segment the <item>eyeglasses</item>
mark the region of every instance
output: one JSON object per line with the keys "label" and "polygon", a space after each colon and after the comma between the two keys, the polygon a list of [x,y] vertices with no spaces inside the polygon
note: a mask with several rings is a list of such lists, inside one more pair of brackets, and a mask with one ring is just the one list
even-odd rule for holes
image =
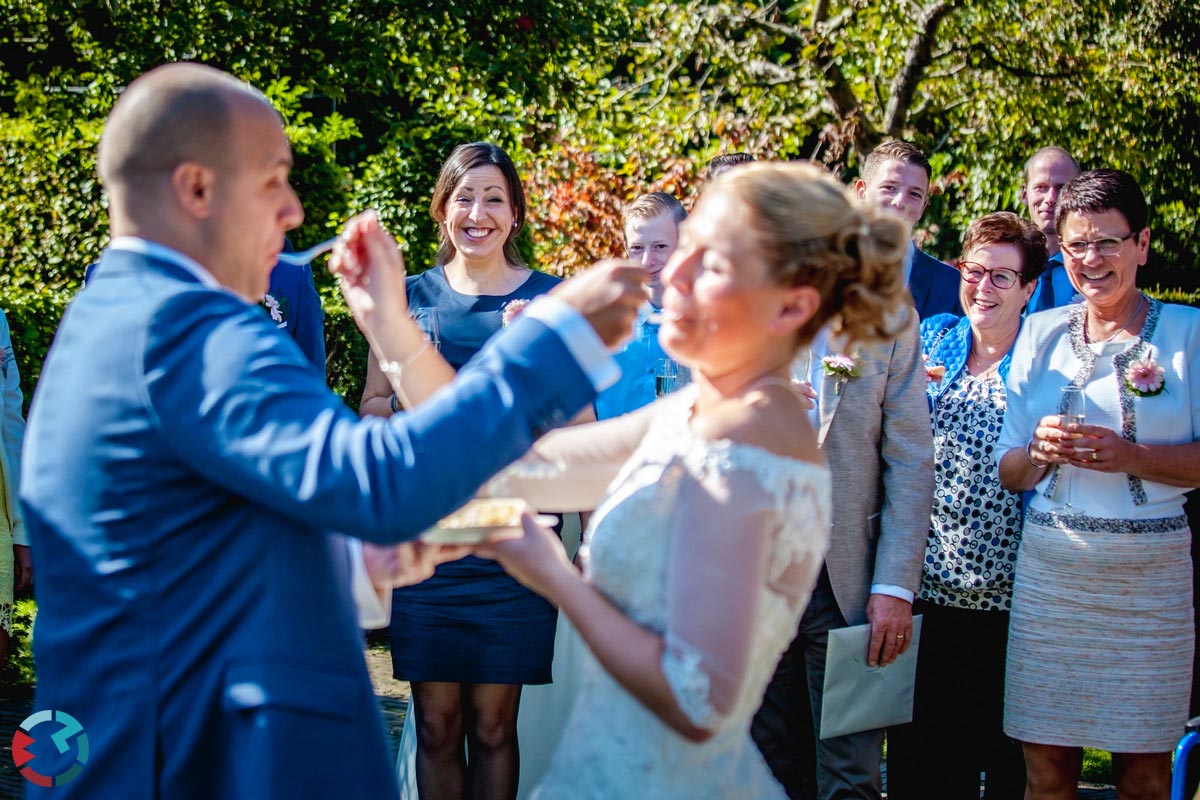
{"label": "eyeglasses", "polygon": [[1003,290],[1010,288],[1017,284],[1020,278],[1019,273],[1007,268],[988,269],[977,263],[964,261],[959,264],[958,268],[963,280],[971,284],[980,284],[986,276],[990,277],[993,287]]}
{"label": "eyeglasses", "polygon": [[1133,231],[1121,237],[1108,237],[1090,241],[1079,240],[1062,243],[1062,249],[1069,253],[1072,257],[1081,259],[1086,257],[1089,248],[1094,246],[1098,254],[1103,257],[1109,257],[1114,256],[1121,252],[1125,241],[1135,236],[1137,232]]}

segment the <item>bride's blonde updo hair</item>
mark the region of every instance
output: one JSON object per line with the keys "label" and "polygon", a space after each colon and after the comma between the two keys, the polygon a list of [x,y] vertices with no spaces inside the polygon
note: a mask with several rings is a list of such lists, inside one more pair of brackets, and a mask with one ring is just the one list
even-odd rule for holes
{"label": "bride's blonde updo hair", "polygon": [[723,191],[746,206],[748,225],[762,251],[769,270],[783,286],[808,285],[818,290],[821,300],[817,312],[798,331],[797,348],[811,340],[826,323],[833,321],[833,330],[855,344],[892,339],[904,325],[911,306],[903,269],[909,243],[908,229],[899,219],[857,205],[848,189],[825,170],[807,163],[759,163],[742,165],[716,179],[707,191]]}

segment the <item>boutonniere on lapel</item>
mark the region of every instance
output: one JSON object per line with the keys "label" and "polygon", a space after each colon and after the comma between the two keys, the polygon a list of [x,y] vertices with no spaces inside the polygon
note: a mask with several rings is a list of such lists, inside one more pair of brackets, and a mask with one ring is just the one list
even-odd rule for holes
{"label": "boutonniere on lapel", "polygon": [[1141,397],[1150,397],[1155,396],[1163,392],[1165,387],[1164,370],[1152,357],[1148,356],[1142,359],[1132,362],[1126,369],[1123,376],[1125,385],[1134,395]]}
{"label": "boutonniere on lapel", "polygon": [[835,380],[835,393],[839,395],[847,380],[858,377],[861,373],[861,362],[857,355],[834,354],[823,357],[821,363],[824,373]]}
{"label": "boutonniere on lapel", "polygon": [[286,298],[282,303],[269,293],[263,295],[262,305],[268,313],[272,321],[276,322],[278,328],[286,328],[287,324],[286,317]]}
{"label": "boutonniere on lapel", "polygon": [[502,308],[501,313],[502,328],[510,325],[516,317],[527,307],[530,302],[528,299],[514,299],[505,304]]}

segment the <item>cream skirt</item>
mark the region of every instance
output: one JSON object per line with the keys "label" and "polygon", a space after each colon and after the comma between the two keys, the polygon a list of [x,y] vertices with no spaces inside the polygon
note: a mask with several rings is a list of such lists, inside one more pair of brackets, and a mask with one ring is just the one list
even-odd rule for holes
{"label": "cream skirt", "polygon": [[1007,659],[1004,730],[1008,735],[1026,742],[1136,753],[1171,751],[1181,736],[1188,712],[1194,639],[1190,547],[1190,534],[1185,517],[1140,520],[1113,520],[1032,512],[1027,513],[1016,568]]}

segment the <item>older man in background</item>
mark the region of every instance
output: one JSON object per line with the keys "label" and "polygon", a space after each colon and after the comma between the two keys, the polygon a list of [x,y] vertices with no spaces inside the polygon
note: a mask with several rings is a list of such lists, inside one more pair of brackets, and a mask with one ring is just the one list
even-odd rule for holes
{"label": "older man in background", "polygon": [[1022,201],[1028,210],[1030,219],[1046,237],[1048,256],[1047,266],[1027,306],[1030,313],[1069,304],[1077,295],[1064,267],[1060,241],[1055,222],[1057,203],[1062,190],[1081,171],[1077,161],[1063,148],[1056,146],[1046,146],[1035,152],[1026,162],[1021,192]]}

